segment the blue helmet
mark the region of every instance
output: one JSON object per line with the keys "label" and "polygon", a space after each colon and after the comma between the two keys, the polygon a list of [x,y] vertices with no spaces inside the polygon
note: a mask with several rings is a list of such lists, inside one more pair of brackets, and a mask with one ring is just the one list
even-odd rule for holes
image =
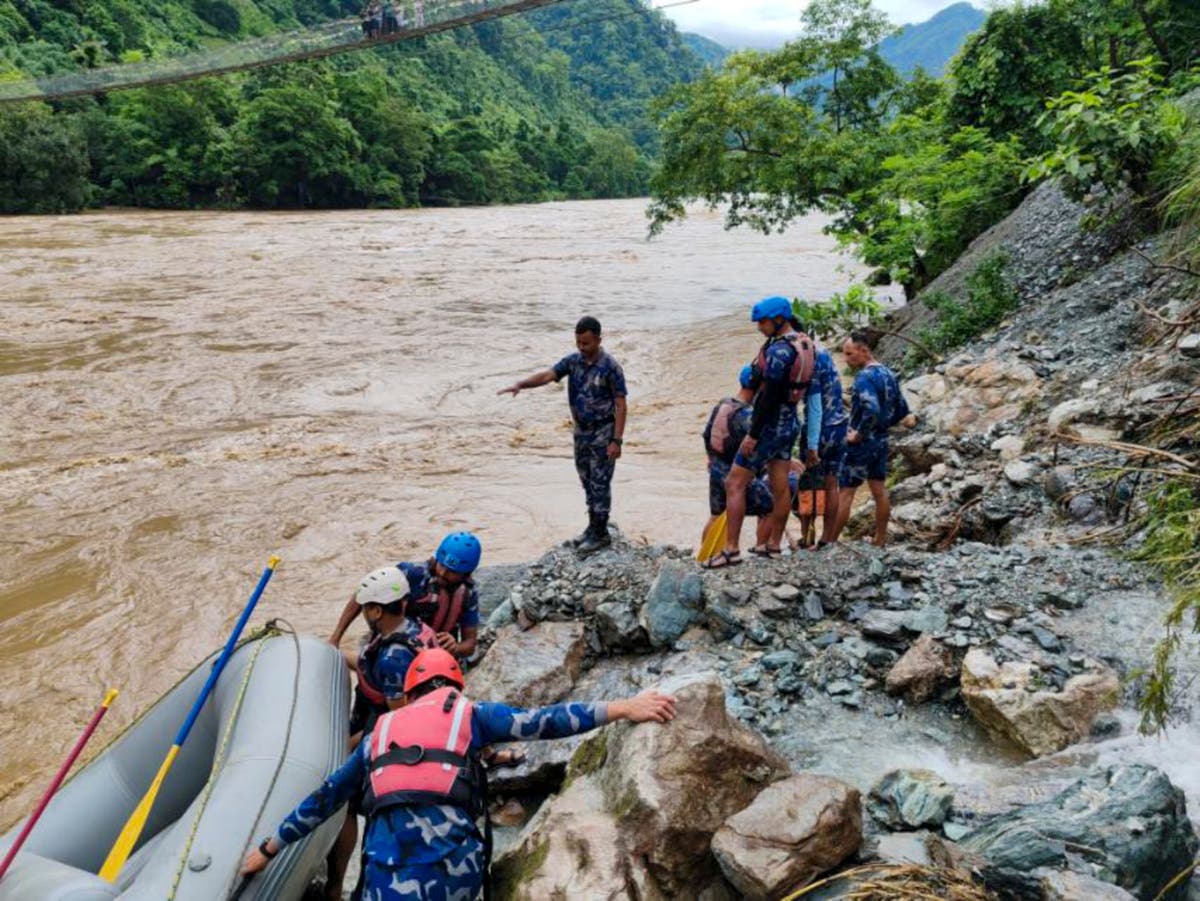
{"label": "blue helmet", "polygon": [[435,556],[437,562],[453,572],[461,574],[470,574],[479,566],[482,550],[480,540],[471,532],[455,532],[444,537],[437,549]]}
{"label": "blue helmet", "polygon": [[739,376],[739,383],[741,388],[746,389],[750,389],[754,388],[756,380],[753,364],[747,364],[741,370]]}
{"label": "blue helmet", "polygon": [[751,312],[751,322],[757,322],[767,319],[773,319],[777,317],[789,318],[793,316],[793,310],[791,302],[787,298],[780,296],[774,296],[762,300],[755,304]]}

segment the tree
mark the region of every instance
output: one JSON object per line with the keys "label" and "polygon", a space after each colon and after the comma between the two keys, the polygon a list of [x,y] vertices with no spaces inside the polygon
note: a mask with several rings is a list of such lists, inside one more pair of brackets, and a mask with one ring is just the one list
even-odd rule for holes
{"label": "tree", "polygon": [[833,117],[835,130],[841,132],[843,125],[870,114],[876,98],[898,82],[897,74],[878,56],[875,46],[893,30],[884,14],[872,6],[871,0],[811,0],[800,16],[805,35],[802,40],[813,52],[816,71],[829,73],[832,82],[823,104]]}
{"label": "tree", "polygon": [[48,107],[40,102],[0,107],[0,213],[61,213],[79,210],[90,201],[91,187],[88,177],[88,161],[85,144],[77,124],[65,117],[56,117]]}

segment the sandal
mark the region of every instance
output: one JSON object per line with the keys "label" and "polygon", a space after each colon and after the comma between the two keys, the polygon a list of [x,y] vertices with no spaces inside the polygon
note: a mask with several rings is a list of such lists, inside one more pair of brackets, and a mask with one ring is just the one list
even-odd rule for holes
{"label": "sandal", "polygon": [[780,557],[782,553],[781,548],[772,548],[766,545],[761,545],[750,548],[749,553],[761,558],[772,559]]}
{"label": "sandal", "polygon": [[742,560],[740,553],[736,551],[732,552],[724,550],[700,564],[702,569],[711,570],[725,568],[740,564]]}

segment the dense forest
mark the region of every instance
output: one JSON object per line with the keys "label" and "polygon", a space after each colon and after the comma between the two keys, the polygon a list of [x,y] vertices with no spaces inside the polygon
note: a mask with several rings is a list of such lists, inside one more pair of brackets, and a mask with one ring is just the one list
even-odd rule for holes
{"label": "dense forest", "polygon": [[[60,212],[96,205],[266,207],[411,206],[640,195],[646,192],[659,137],[648,112],[651,98],[698,76],[705,65],[683,42],[672,23],[637,0],[587,0],[343,56],[170,86],[128,90],[94,98],[0,106],[0,212]],[[163,57],[355,14],[358,0],[0,0],[0,80]]]}

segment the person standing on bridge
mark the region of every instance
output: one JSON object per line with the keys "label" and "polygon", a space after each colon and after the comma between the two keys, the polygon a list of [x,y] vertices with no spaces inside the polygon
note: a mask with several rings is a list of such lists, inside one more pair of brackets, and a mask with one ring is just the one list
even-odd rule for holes
{"label": "person standing on bridge", "polygon": [[622,368],[601,346],[601,325],[597,319],[585,315],[575,326],[577,352],[567,356],[551,367],[496,392],[515,396],[522,390],[542,386],[568,377],[568,397],[574,425],[574,451],[576,470],[585,492],[589,519],[588,528],[572,542],[582,555],[592,554],[611,544],[608,523],[611,506],[611,484],[617,459],[621,456],[626,419],[626,384]]}

